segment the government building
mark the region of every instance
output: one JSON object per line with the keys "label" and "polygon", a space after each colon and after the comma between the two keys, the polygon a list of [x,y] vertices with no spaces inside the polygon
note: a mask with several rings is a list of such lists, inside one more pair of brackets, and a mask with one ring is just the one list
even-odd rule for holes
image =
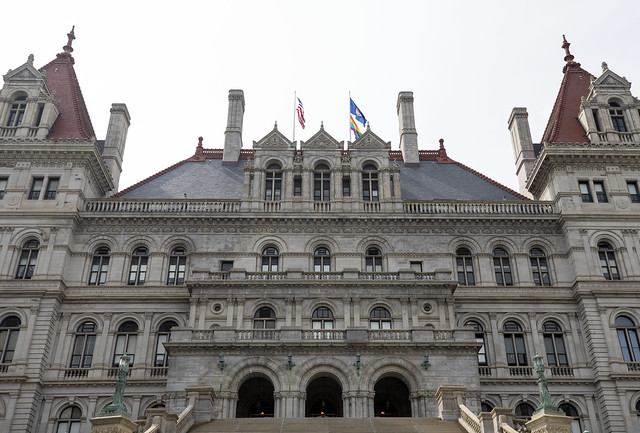
{"label": "government building", "polygon": [[419,149],[412,92],[400,92],[396,101],[400,137],[380,137],[369,127],[354,142],[339,142],[321,127],[308,141],[293,142],[275,126],[262,137],[243,137],[244,91],[230,89],[225,139],[209,148],[199,139],[190,157],[124,190],[118,187],[131,117],[125,104],[113,103],[105,139],[96,138],[79,83],[91,80],[74,74],[73,29],[62,52],[42,67],[35,66],[33,56],[4,75],[0,103],[0,432],[66,433],[87,432],[113,400],[121,356],[130,355],[124,398],[125,410],[144,432],[307,431],[359,431],[430,432],[492,432],[526,431],[524,423],[541,404],[533,355],[542,355],[551,401],[571,419],[571,432],[616,433],[640,431],[640,189],[640,102],[631,94],[631,83],[604,64],[596,76],[581,68],[564,39],[564,61],[558,49],[559,91],[540,142],[533,142],[526,108],[514,108],[508,121],[520,191],[514,191],[448,156],[443,140],[435,150]]}

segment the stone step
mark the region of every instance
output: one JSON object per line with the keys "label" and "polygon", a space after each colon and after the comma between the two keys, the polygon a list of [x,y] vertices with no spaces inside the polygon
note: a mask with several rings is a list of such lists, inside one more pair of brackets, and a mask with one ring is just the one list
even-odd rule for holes
{"label": "stone step", "polygon": [[242,419],[235,419],[215,420],[192,427],[188,433],[343,433],[443,433],[464,433],[464,431],[456,421],[442,421],[438,419],[414,418],[258,418],[244,418]]}

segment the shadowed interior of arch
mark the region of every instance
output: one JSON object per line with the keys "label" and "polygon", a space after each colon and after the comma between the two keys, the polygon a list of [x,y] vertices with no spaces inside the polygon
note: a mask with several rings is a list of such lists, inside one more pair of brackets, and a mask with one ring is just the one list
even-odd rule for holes
{"label": "shadowed interior of arch", "polygon": [[238,400],[236,412],[236,418],[270,417],[274,417],[274,386],[270,381],[262,377],[254,377],[245,381],[240,387],[238,394]]}
{"label": "shadowed interior of arch", "polygon": [[333,379],[325,376],[326,377],[319,377],[310,382],[306,391],[307,395],[305,407],[305,417],[343,417],[342,389],[339,383]]}
{"label": "shadowed interior of arch", "polygon": [[374,401],[374,416],[379,417],[411,417],[411,408],[409,398],[409,389],[403,381],[394,377],[384,377],[376,382],[374,389],[375,394]]}

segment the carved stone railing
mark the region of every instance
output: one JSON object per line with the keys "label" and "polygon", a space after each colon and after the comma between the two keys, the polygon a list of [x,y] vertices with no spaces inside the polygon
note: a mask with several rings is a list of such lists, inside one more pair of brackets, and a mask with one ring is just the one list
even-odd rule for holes
{"label": "carved stone railing", "polygon": [[101,199],[99,200],[87,200],[85,207],[85,212],[114,213],[149,213],[153,212],[174,213],[231,213],[240,211],[240,200],[219,200],[215,201],[203,200],[159,200],[137,199],[130,200],[110,199]]}
{"label": "carved stone railing", "polygon": [[478,369],[479,375],[482,376],[490,376],[492,375],[492,371],[491,367],[487,366],[479,366]]}
{"label": "carved stone railing", "polygon": [[331,203],[326,201],[315,201],[313,207],[315,212],[330,212],[331,210]]}
{"label": "carved stone railing", "polygon": [[454,330],[434,330],[433,333],[435,342],[436,341],[444,341],[453,340],[454,338]]}
{"label": "carved stone railing", "polygon": [[381,209],[380,202],[363,202],[363,211],[369,213],[379,213]]}
{"label": "carved stone railing", "polygon": [[345,336],[345,332],[342,330],[305,330],[302,334],[302,340],[344,340]]}
{"label": "carved stone railing", "polygon": [[482,428],[480,421],[476,415],[464,405],[459,405],[460,411],[460,417],[458,421],[465,430],[469,433],[483,433]]}
{"label": "carved stone railing", "polygon": [[531,431],[526,425],[527,421],[529,420],[518,418],[513,418],[514,427],[513,427],[506,425],[512,429],[510,430],[504,428],[504,424],[501,424],[501,426],[505,432],[510,433],[531,433]]}
{"label": "carved stone railing", "polygon": [[254,329],[256,330],[240,330],[236,332],[236,336],[237,340],[280,340],[280,331],[271,329],[271,330],[264,329],[266,330]]}
{"label": "carved stone railing", "polygon": [[149,369],[149,373],[150,377],[166,377],[168,373],[168,367],[152,367],[150,368]]}
{"label": "carved stone railing", "polygon": [[88,368],[69,368],[64,370],[64,377],[70,379],[82,379],[87,377],[90,369]]}
{"label": "carved stone railing", "polygon": [[406,330],[368,330],[368,337],[369,341],[381,340],[400,341],[407,341],[411,340],[412,331]]}
{"label": "carved stone railing", "polygon": [[249,280],[284,280],[287,276],[286,272],[247,272],[245,277]]}
{"label": "carved stone railing", "polygon": [[195,422],[195,418],[193,412],[195,404],[195,401],[190,401],[190,403],[185,409],[178,417],[176,425],[176,433],[187,433],[192,426]]}
{"label": "carved stone railing", "polygon": [[343,278],[342,272],[303,272],[303,279],[308,280],[338,280]]}
{"label": "carved stone railing", "polygon": [[371,272],[360,272],[359,275],[361,279],[368,280],[398,280],[398,273]]}
{"label": "carved stone railing", "polygon": [[629,362],[631,363],[626,363],[628,371],[631,371],[635,372],[640,371],[640,363],[636,362]]}
{"label": "carved stone railing", "polygon": [[510,376],[532,376],[533,372],[532,367],[528,366],[518,367],[520,366],[509,366],[508,368]]}
{"label": "carved stone railing", "polygon": [[207,341],[213,340],[214,336],[214,330],[193,330],[192,333],[192,340]]}
{"label": "carved stone railing", "polygon": [[447,281],[450,277],[450,272],[438,276],[435,272],[415,272],[411,271],[389,272],[360,272],[356,270],[346,270],[339,272],[303,272],[298,270],[281,272],[248,272],[243,269],[234,269],[236,270],[223,272],[204,270],[192,270],[192,279],[188,280],[187,283],[206,280],[286,280],[291,279],[314,280],[372,280],[376,281],[407,280],[433,281],[440,280]]}
{"label": "carved stone railing", "polygon": [[412,201],[403,203],[404,212],[411,214],[500,214],[523,215],[533,215],[554,214],[554,208],[552,204],[547,202],[515,201],[485,202],[440,202],[426,201],[424,202]]}
{"label": "carved stone railing", "polygon": [[564,366],[547,366],[546,368],[550,371],[550,375],[556,377],[554,376],[573,377],[574,375],[574,370],[572,367]]}

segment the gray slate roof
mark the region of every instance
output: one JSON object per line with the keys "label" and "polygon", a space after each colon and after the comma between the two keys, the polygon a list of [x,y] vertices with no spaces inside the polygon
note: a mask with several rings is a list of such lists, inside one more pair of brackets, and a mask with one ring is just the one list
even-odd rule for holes
{"label": "gray slate roof", "polygon": [[[222,165],[222,159],[207,159],[201,162],[187,161],[178,164],[174,167],[158,174],[122,192],[118,196],[122,198],[167,199],[238,199],[242,199],[243,169],[245,160],[240,160],[237,165]],[[507,189],[466,169],[457,163],[439,163],[435,161],[422,161],[419,166],[404,167],[403,162],[398,162],[401,169],[401,185],[402,199],[407,200],[521,200],[522,198],[512,193]]]}

